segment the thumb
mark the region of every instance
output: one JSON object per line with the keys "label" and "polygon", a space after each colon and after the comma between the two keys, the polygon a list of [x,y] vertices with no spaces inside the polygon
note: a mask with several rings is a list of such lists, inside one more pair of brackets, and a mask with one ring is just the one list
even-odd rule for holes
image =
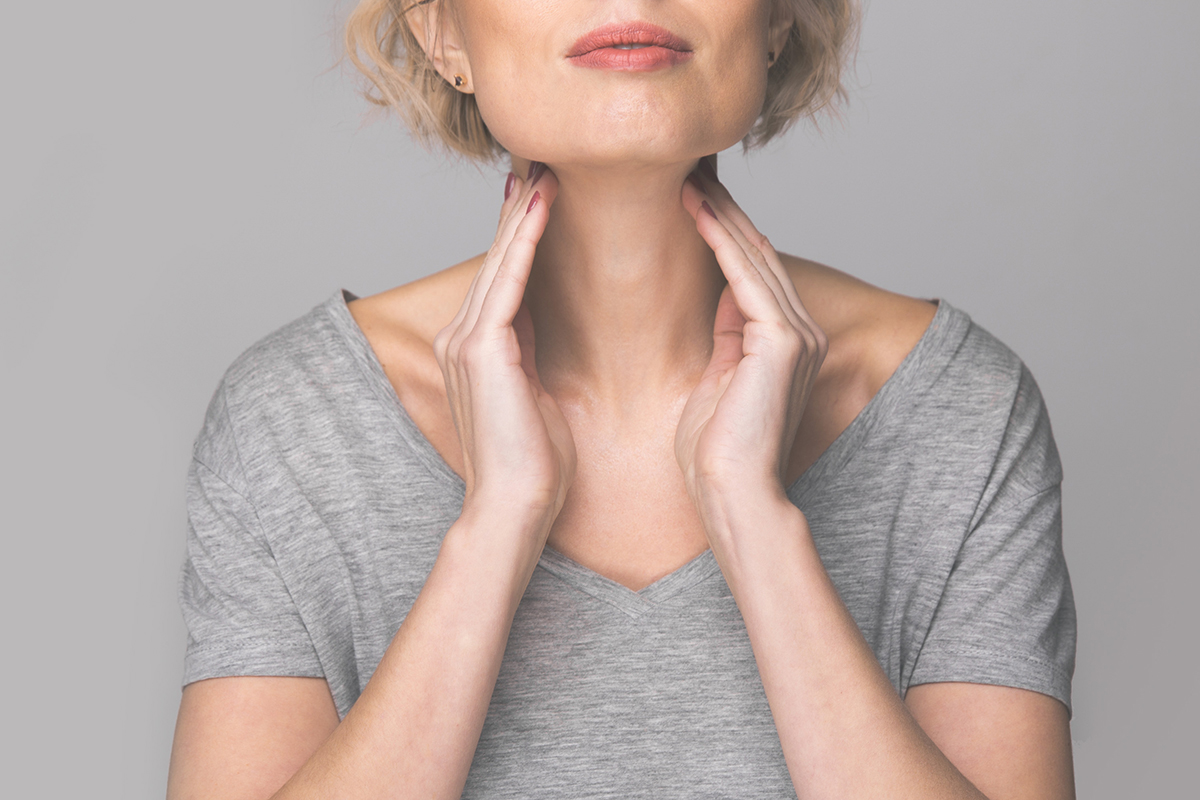
{"label": "thumb", "polygon": [[730,288],[728,284],[723,290],[719,300],[714,323],[714,347],[708,371],[721,371],[731,368],[737,364],[743,356],[743,329],[746,323],[746,319],[737,306]]}
{"label": "thumb", "polygon": [[522,301],[512,322],[512,326],[517,338],[521,356],[521,366],[531,383],[536,387],[541,387],[537,373],[535,351],[535,338],[531,315],[526,304]]}

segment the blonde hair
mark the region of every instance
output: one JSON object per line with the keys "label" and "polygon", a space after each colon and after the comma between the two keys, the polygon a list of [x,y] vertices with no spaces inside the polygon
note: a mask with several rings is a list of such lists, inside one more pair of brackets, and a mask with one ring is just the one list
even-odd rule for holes
{"label": "blonde hair", "polygon": [[[504,155],[504,148],[495,140],[483,120],[473,95],[457,91],[439,74],[414,35],[405,17],[409,10],[435,0],[361,0],[346,22],[345,45],[348,58],[373,84],[364,92],[369,102],[393,109],[399,114],[419,141],[428,146],[440,146],[475,159],[490,161]],[[811,115],[844,99],[843,74],[856,37],[859,14],[857,0],[777,0],[790,6],[796,19],[783,48],[769,72],[765,100],[760,116],[743,141],[745,149],[761,146],[790,127],[800,116]]]}

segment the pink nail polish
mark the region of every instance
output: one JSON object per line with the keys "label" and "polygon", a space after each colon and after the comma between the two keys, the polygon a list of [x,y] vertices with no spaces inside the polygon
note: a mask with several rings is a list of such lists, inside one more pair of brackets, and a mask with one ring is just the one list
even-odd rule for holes
{"label": "pink nail polish", "polygon": [[540,199],[540,192],[535,191],[527,208],[527,214],[533,209]]}
{"label": "pink nail polish", "polygon": [[701,209],[706,212],[715,219],[717,219],[716,214],[706,201],[702,201]]}
{"label": "pink nail polish", "polygon": [[699,191],[703,193],[706,191],[704,186],[699,176],[693,171],[687,175],[686,181],[696,188]]}
{"label": "pink nail polish", "polygon": [[516,180],[516,176],[511,170],[508,174],[504,190],[504,196],[505,200],[509,199]]}
{"label": "pink nail polish", "polygon": [[535,161],[531,161],[528,170],[526,178],[527,182],[531,180],[540,162]]}
{"label": "pink nail polish", "polygon": [[541,162],[536,162],[531,166],[530,175],[528,181],[530,184],[534,184],[540,179],[547,169],[545,164]]}
{"label": "pink nail polish", "polygon": [[704,157],[699,160],[698,168],[705,177],[714,182],[719,182],[719,179],[714,168],[707,157]]}

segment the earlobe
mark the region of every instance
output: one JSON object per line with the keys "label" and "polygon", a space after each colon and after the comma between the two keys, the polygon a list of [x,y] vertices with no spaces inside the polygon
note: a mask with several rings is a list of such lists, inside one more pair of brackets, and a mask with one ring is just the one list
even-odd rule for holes
{"label": "earlobe", "polygon": [[768,66],[772,66],[777,61],[789,39],[796,20],[789,4],[782,0],[778,0],[774,5],[769,23],[767,39],[768,61]]}
{"label": "earlobe", "polygon": [[434,0],[420,0],[406,9],[405,20],[416,41],[435,70],[451,85],[461,92],[472,94],[469,63],[461,43],[461,35],[454,21],[449,15],[443,16],[442,5]]}

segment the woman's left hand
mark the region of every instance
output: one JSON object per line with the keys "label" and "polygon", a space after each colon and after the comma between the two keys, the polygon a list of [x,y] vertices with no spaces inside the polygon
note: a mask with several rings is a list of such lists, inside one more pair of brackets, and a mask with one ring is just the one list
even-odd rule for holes
{"label": "woman's left hand", "polygon": [[769,241],[754,226],[711,172],[709,179],[693,172],[683,190],[683,203],[696,219],[697,230],[714,251],[728,283],[720,298],[714,324],[714,345],[711,360],[685,405],[676,433],[675,450],[688,490],[712,538],[712,522],[734,512],[738,503],[782,498],[789,456],[808,397],[827,351],[827,339],[801,303],[791,279]]}

